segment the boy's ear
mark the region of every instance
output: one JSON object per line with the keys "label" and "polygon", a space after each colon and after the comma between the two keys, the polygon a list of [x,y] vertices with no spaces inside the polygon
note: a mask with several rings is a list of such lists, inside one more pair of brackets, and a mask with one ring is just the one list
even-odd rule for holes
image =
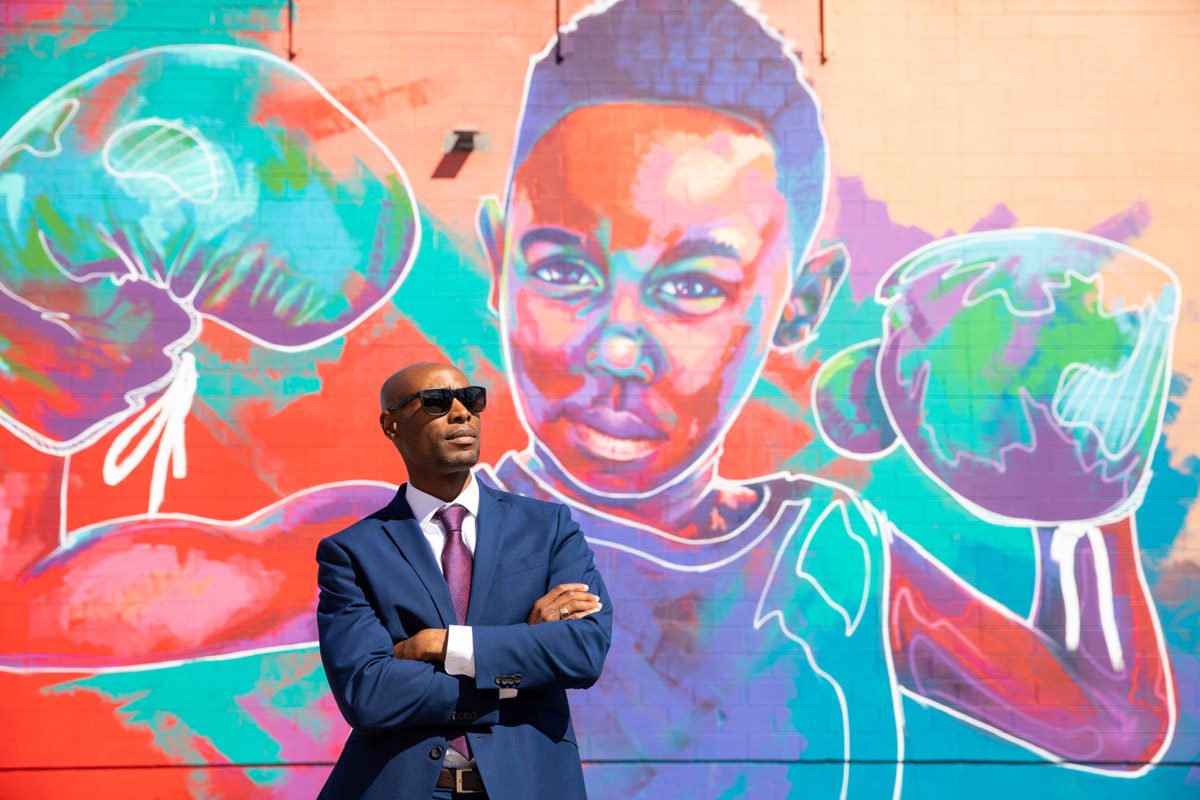
{"label": "boy's ear", "polygon": [[504,236],[504,221],[499,199],[494,195],[485,195],[480,200],[477,217],[477,232],[484,255],[489,264],[492,274],[492,282],[488,305],[493,314],[499,314],[499,295],[503,273],[505,245]]}
{"label": "boy's ear", "polygon": [[815,338],[815,330],[827,311],[832,300],[845,277],[849,264],[849,255],[843,244],[839,243],[816,253],[809,259],[798,266],[794,285],[774,334],[774,345],[781,350],[788,351],[800,347]]}
{"label": "boy's ear", "polygon": [[875,339],[848,347],[828,358],[821,366],[813,382],[812,407],[817,430],[824,441],[840,455],[857,460],[873,460],[889,454],[900,442],[886,409],[876,378],[876,366],[882,341]]}

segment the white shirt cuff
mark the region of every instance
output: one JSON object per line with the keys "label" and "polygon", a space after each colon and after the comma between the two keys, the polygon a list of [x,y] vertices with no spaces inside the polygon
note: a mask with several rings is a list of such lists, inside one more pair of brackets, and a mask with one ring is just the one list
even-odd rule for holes
{"label": "white shirt cuff", "polygon": [[[475,670],[472,629],[468,626],[450,625],[447,629],[447,640],[444,667],[448,674],[475,678]],[[518,694],[518,690],[511,688],[500,688],[499,693],[500,699],[508,699],[515,698]]]}
{"label": "white shirt cuff", "polygon": [[468,626],[448,625],[446,652],[444,665],[445,671],[449,674],[475,678],[475,670],[472,629]]}

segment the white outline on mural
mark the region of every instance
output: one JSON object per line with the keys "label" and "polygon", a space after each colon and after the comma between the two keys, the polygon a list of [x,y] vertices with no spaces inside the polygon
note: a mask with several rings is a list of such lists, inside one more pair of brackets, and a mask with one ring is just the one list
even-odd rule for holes
{"label": "white outline on mural", "polygon": [[[185,425],[196,392],[198,374],[195,364],[195,358],[189,351],[182,354],[182,364],[176,378],[165,391],[115,438],[105,456],[102,469],[103,480],[110,486],[118,486],[140,465],[157,440],[158,446],[153,467],[148,513],[153,516],[160,508],[164,499],[168,465],[175,480],[187,476],[187,462],[185,436]],[[133,439],[141,433],[141,437],[131,452],[126,453]]]}
{"label": "white outline on mural", "polygon": [[[217,161],[205,137],[179,120],[171,121],[156,117],[150,117],[126,124],[112,133],[105,143],[101,156],[103,166],[110,175],[119,180],[150,179],[166,182],[179,196],[171,201],[172,205],[184,199],[199,205],[207,205],[215,201],[220,191],[220,171],[217,167]],[[151,159],[159,150],[178,144],[179,139],[185,137],[195,143],[203,159],[192,166],[195,176],[189,175],[185,185],[181,185],[174,170],[167,172],[163,168],[180,158],[195,154],[189,149],[183,148],[163,161],[150,165]],[[137,164],[131,164],[127,171],[113,164],[112,151],[123,137],[131,135],[131,131],[153,126],[157,129],[122,155],[122,159],[137,156]],[[165,136],[146,152],[141,151],[164,131],[175,132],[179,137]],[[208,189],[207,198],[189,189],[194,184],[194,189]]]}
{"label": "white outline on mural", "polygon": [[[719,455],[722,442],[750,396],[750,391],[729,411],[726,418],[714,434],[712,442],[706,450],[676,476],[648,491],[627,493],[597,491],[580,482],[566,470],[553,454],[545,448],[538,452],[553,461],[556,468],[578,488],[598,497],[625,500],[648,498],[689,478]],[[740,0],[730,0],[757,22],[764,33],[779,44],[781,52],[794,68],[797,81],[813,104],[820,141],[828,141],[819,99],[811,87],[802,64],[786,38],[770,26],[764,14],[743,4]],[[538,52],[530,56],[520,103],[521,113],[515,128],[520,131],[526,117],[532,73],[536,63],[554,52],[557,35]],[[513,398],[520,398],[520,393],[515,382],[507,320],[503,308],[498,308],[504,361],[504,370]],[[584,10],[559,29],[559,35],[573,33],[582,19],[603,14],[621,0],[604,0]],[[827,210],[831,170],[829,150],[825,147],[822,164],[823,174],[816,220],[823,219]],[[507,213],[507,200],[518,166],[515,158],[517,144],[514,140],[514,151],[506,178],[504,203],[492,195],[484,195],[480,203],[493,201]],[[796,247],[793,252],[798,264],[808,254],[816,240],[819,226],[815,225],[803,247]],[[526,431],[532,431],[519,400],[514,404],[519,421]],[[764,358],[757,366],[747,386],[752,387],[756,385],[765,366]],[[502,271],[502,284],[497,296],[502,299],[507,291],[507,271]],[[795,274],[788,270],[788,295],[795,284]],[[476,214],[476,233],[480,242],[485,240]],[[830,295],[836,292],[845,276],[844,271],[838,284],[829,288]],[[503,257],[506,264],[511,243],[506,241]],[[783,352],[791,348],[780,348],[772,343],[771,348]],[[646,98],[644,102],[654,104],[653,98]],[[661,105],[682,105],[674,103],[657,103]]]}
{"label": "white outline on mural", "polygon": [[[903,446],[911,462],[973,515],[993,525],[1031,528],[1035,569],[1033,598],[1030,612],[1024,619],[1025,626],[1031,625],[1040,600],[1044,568],[1036,532],[1036,528],[1055,528],[1054,537],[1065,526],[1082,526],[1081,536],[1087,536],[1095,557],[1102,631],[1111,662],[1116,669],[1123,661],[1113,603],[1111,571],[1098,526],[1129,517],[1133,538],[1133,549],[1137,554],[1137,535],[1133,511],[1140,506],[1152,472],[1147,467],[1138,485],[1118,509],[1084,523],[1069,520],[1052,523],[1030,520],[1019,520],[988,512],[953,490],[923,463],[899,431],[893,413],[881,391],[880,397],[890,426],[897,438],[884,452],[867,454],[846,453],[831,440],[820,423],[816,427],[825,444],[835,451],[859,461],[875,460],[893,451],[898,443]],[[1028,750],[1060,766],[1112,777],[1135,778],[1145,774],[1160,761],[1172,742],[1177,721],[1177,712],[1173,681],[1160,619],[1151,602],[1148,607],[1166,686],[1167,728],[1159,749],[1135,770],[1106,769],[1073,762],[969,715],[896,684],[898,691],[923,706],[936,708],[960,720]],[[899,295],[884,299],[883,292],[894,275],[925,252],[959,241],[984,236],[1006,239],[1041,233],[1065,234],[1114,248],[1158,268],[1173,288],[1174,317],[1178,317],[1180,284],[1174,272],[1156,259],[1125,245],[1098,236],[1057,228],[1022,228],[1009,231],[967,234],[936,240],[904,256],[878,280],[875,301],[887,308],[900,300]],[[926,560],[939,569],[978,602],[1015,621],[1022,619],[1009,609],[967,582],[915,541],[898,530],[894,530],[895,535],[902,538]],[[1075,630],[1078,635],[1078,592],[1074,588],[1072,567],[1072,592],[1064,579],[1062,587],[1064,605],[1075,608]],[[1003,290],[995,290],[966,302],[978,302],[998,291],[1009,310],[1018,315],[1037,316],[1052,313],[1053,309],[1034,313],[1017,311]],[[1132,561],[1139,587],[1147,598],[1152,598],[1139,557],[1135,555]],[[1159,405],[1153,441],[1155,449],[1161,440],[1161,428],[1166,406],[1165,401]],[[1164,360],[1165,370],[1169,371],[1173,352],[1173,337],[1167,336]],[[910,612],[937,628],[953,624],[941,620],[926,620],[910,603]],[[912,275],[902,276],[905,281],[945,266],[945,261]],[[905,597],[903,590],[889,600],[887,613]],[[876,386],[880,385],[881,359],[875,358],[874,366]],[[864,345],[851,345],[832,356],[827,362]],[[1081,280],[1091,283],[1100,279],[1101,275],[1092,276],[1093,280],[1068,269]],[[818,380],[814,379],[812,399],[815,411]],[[1072,647],[1070,640],[1065,644],[1069,650],[1078,649],[1077,634]],[[870,341],[881,348],[882,338]],[[1028,415],[1028,403],[1022,403],[1022,407]],[[1048,300],[1053,304],[1053,295],[1047,291]],[[889,619],[884,630],[891,629]]]}
{"label": "white outline on mural", "polygon": [[[1068,760],[1030,742],[1003,731],[980,720],[898,684],[899,692],[921,705],[935,708],[973,726],[1023,748],[1059,766],[1105,776],[1132,779],[1146,774],[1160,761],[1172,742],[1177,720],[1177,711],[1171,670],[1159,618],[1151,604],[1150,613],[1158,644],[1158,654],[1164,670],[1164,682],[1167,688],[1167,728],[1160,749],[1135,770],[1120,770],[1100,768]],[[894,529],[895,535],[901,538],[925,559],[942,569],[946,575],[979,602],[1000,614],[1016,621],[1023,619],[1008,608],[971,585],[947,567],[912,538]],[[1131,560],[1135,568],[1138,583],[1147,597],[1151,596],[1139,557]],[[928,624],[941,627],[954,625],[943,620],[932,621],[921,617]],[[1035,585],[1040,586],[1042,565],[1038,559]],[[905,595],[901,591],[889,605],[889,612]],[[1137,543],[1136,525],[1131,517],[1134,547]],[[910,604],[910,609],[917,617],[921,616]]]}
{"label": "white outline on mural", "polygon": [[[393,495],[397,489],[394,484],[369,480],[354,480],[324,483],[292,493],[237,519],[225,520],[178,512],[128,515],[109,519],[77,528],[68,535],[60,546],[43,558],[52,559],[88,543],[88,538],[93,535],[104,536],[100,529],[122,524],[155,521],[172,521],[193,522],[221,529],[237,529],[253,523],[305,497],[335,488],[380,488]],[[0,672],[21,674],[60,673],[113,673],[138,671],[143,669],[173,667],[199,661],[226,660],[248,656],[316,647],[316,640],[281,645],[240,649],[236,651],[208,655],[140,661],[136,663],[116,666],[97,666],[91,665],[18,667],[0,662]]]}
{"label": "white outline on mural", "polygon": [[[811,584],[827,605],[844,619],[847,637],[851,636],[857,628],[865,611],[869,597],[869,577],[871,570],[871,562],[869,550],[865,541],[854,532],[847,513],[845,501],[839,498],[827,505],[813,522],[797,557],[796,577]],[[841,516],[844,532],[860,546],[866,565],[864,583],[858,608],[852,620],[847,609],[833,599],[817,579],[802,568],[812,541],[824,522],[836,510]]]}
{"label": "white outline on mural", "polygon": [[1100,531],[1093,524],[1059,525],[1053,532],[1049,549],[1051,559],[1058,565],[1065,616],[1064,642],[1068,650],[1077,651],[1080,645],[1081,633],[1081,600],[1075,575],[1076,551],[1078,542],[1084,538],[1088,539],[1094,562],[1101,627],[1112,668],[1116,671],[1124,670],[1124,659],[1115,618],[1111,571]]}
{"label": "white outline on mural", "polygon": [[[1181,287],[1177,277],[1171,269],[1154,258],[1127,246],[1098,236],[1059,228],[1032,227],[984,234],[964,234],[934,241],[905,256],[879,279],[875,296],[876,302],[889,309],[900,297],[884,298],[883,291],[895,273],[927,251],[945,246],[949,243],[986,236],[1000,239],[1023,238],[1030,234],[1048,233],[1080,238],[1122,251],[1159,269],[1173,288],[1173,318],[1178,319]],[[1003,526],[1049,526],[1073,522],[1077,520],[1037,520],[999,515],[979,506],[957,492],[928,467],[899,432],[895,417],[885,397],[881,394],[882,404],[892,430],[897,432],[898,439],[920,470],[974,515],[987,522]],[[1104,515],[1104,520],[1115,520],[1129,515],[1138,507],[1151,476],[1150,469],[1145,469],[1138,485],[1121,505]],[[1160,440],[1166,404],[1160,402],[1154,426],[1153,445],[1148,453],[1147,462],[1151,460]],[[1168,337],[1163,369],[1169,372],[1174,350],[1174,337]],[[882,385],[882,359],[875,359],[876,385]],[[956,457],[995,464],[1003,469],[1003,465],[988,459],[982,459],[960,452]],[[1012,311],[1019,316],[1040,316],[1053,312],[1053,308],[1037,312]],[[1036,437],[1031,444],[1016,443],[1005,446],[1005,450],[1019,448],[1028,450],[1036,445]],[[1004,297],[1005,305],[1011,307],[1011,301]],[[1001,290],[983,293],[988,296]],[[1083,281],[1087,277],[1074,273]],[[904,276],[905,280],[915,276]]]}
{"label": "white outline on mural", "polygon": [[37,158],[52,158],[62,153],[61,135],[77,114],[81,104],[77,98],[64,98],[56,102],[59,108],[70,108],[66,115],[50,133],[54,145],[50,151],[42,151],[24,142],[15,146],[3,147],[6,140],[23,136],[34,129],[33,125],[35,113],[49,112],[54,104],[46,97],[19,119],[13,125],[0,140],[0,168],[15,152],[24,151]]}
{"label": "white outline on mural", "polygon": [[[22,147],[41,159],[61,153],[61,133],[76,115],[81,104],[80,99],[56,97],[120,69],[128,62],[160,54],[196,54],[211,52],[263,59],[305,82],[341,114],[379,151],[397,176],[412,210],[412,242],[393,282],[379,298],[338,329],[299,346],[274,344],[195,308],[193,303],[207,274],[183,297],[166,288],[166,276],[159,276],[119,247],[109,232],[101,231],[101,238],[127,268],[128,275],[74,275],[55,259],[44,231],[38,230],[38,237],[51,263],[73,283],[83,283],[92,277],[104,277],[119,286],[129,279],[144,281],[164,289],[189,318],[189,332],[161,348],[171,364],[162,377],[124,393],[126,409],[103,418],[65,442],[38,432],[6,414],[0,414],[0,424],[41,452],[62,457],[91,446],[116,427],[145,409],[147,398],[166,388],[171,396],[169,421],[160,416],[151,430],[161,432],[169,430],[172,436],[160,440],[149,504],[150,514],[156,512],[165,493],[166,463],[172,462],[176,478],[186,474],[186,453],[182,423],[187,411],[181,405],[186,394],[189,407],[196,379],[185,375],[184,350],[194,342],[204,320],[232,331],[258,346],[286,354],[312,350],[342,337],[390,301],[411,270],[421,246],[422,228],[416,196],[405,170],[386,145],[371,130],[306,71],[268,51],[225,44],[184,44],[147,48],[116,58],[75,78],[29,109],[0,140],[0,146],[11,136],[23,135],[42,114],[59,105],[70,105],[70,114],[53,130],[54,150],[45,154],[25,144],[3,151],[0,162]],[[110,164],[110,151],[116,136],[133,126],[153,124],[191,136],[212,166],[216,160],[203,137],[180,123],[153,117],[120,127],[107,141],[101,157],[105,169],[116,178],[151,177],[169,182],[183,199],[187,195],[166,176],[156,172],[117,173]],[[124,445],[117,445],[135,432],[116,441],[106,457],[105,479],[127,476],[148,453],[144,439],[134,451],[139,456],[132,465],[118,464]],[[14,295],[0,282],[0,291],[40,313],[56,316],[49,321],[62,325],[57,313],[33,305]],[[131,426],[132,430],[144,427],[145,413]],[[137,145],[144,146],[156,133]],[[150,154],[140,153],[143,160]]]}
{"label": "white outline on mural", "polygon": [[[896,690],[899,685],[895,672],[893,654],[887,640],[889,603],[890,565],[889,537],[883,534],[891,526],[885,515],[845,488],[833,482],[809,476],[811,482],[834,490],[850,499],[861,514],[867,525],[875,528],[872,532],[882,541],[883,569],[880,603],[882,649],[888,673],[889,689],[893,703],[893,717],[896,740],[896,775],[892,794],[893,800],[899,800],[903,783],[905,732],[903,710]],[[775,618],[782,633],[788,638],[800,645],[810,666],[833,690],[838,701],[842,724],[843,743],[842,786],[838,800],[846,800],[849,789],[852,760],[851,743],[852,734],[848,703],[842,686],[834,677],[820,667],[808,641],[790,630],[782,609],[773,608],[764,613],[764,605],[790,541],[805,520],[801,515],[791,526],[777,551],[757,604],[753,624],[755,630],[760,630],[770,619]],[[839,503],[847,534],[862,542],[861,538],[852,534],[843,499],[839,498],[810,525],[795,567],[796,576],[818,586],[817,581],[803,571],[803,560],[808,544],[832,508]],[[845,611],[818,588],[818,592],[834,611]],[[868,596],[865,592],[859,618],[865,609]],[[869,556],[867,552],[867,581],[870,575]],[[845,634],[847,638],[854,632],[849,626]]]}

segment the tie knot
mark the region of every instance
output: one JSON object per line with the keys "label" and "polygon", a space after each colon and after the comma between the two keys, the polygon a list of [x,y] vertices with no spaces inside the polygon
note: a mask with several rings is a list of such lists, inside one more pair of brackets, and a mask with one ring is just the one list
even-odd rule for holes
{"label": "tie knot", "polygon": [[440,520],[448,533],[453,532],[462,532],[462,524],[468,512],[466,508],[459,504],[453,504],[448,506],[443,507],[436,512],[435,517]]}

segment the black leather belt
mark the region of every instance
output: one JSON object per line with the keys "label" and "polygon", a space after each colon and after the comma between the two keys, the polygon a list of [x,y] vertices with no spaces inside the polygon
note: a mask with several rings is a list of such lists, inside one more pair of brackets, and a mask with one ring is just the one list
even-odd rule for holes
{"label": "black leather belt", "polygon": [[436,785],[437,788],[452,788],[456,793],[467,794],[481,794],[486,791],[478,770],[473,768],[458,769],[448,768],[441,768]]}

